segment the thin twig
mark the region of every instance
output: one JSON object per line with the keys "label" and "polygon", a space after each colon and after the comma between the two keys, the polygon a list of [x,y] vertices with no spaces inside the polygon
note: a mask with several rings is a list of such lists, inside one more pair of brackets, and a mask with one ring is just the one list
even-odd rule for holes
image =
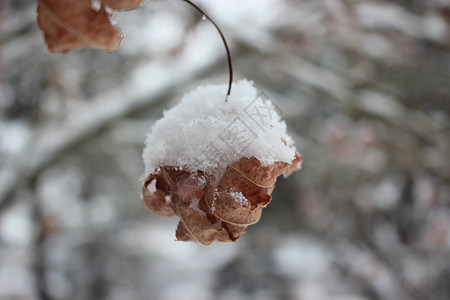
{"label": "thin twig", "polygon": [[[37,294],[41,300],[51,300],[52,298],[48,290],[47,276],[46,263],[46,257],[45,244],[46,234],[44,226],[43,214],[42,209],[42,203],[39,198],[36,196],[35,197],[32,202],[33,219],[36,230],[36,235],[34,241],[34,271],[35,283]],[[33,195],[36,195],[36,191],[36,186],[37,178],[36,177],[32,179],[30,184]]]}
{"label": "thin twig", "polygon": [[219,33],[223,41],[226,50],[228,63],[229,73],[229,84],[227,94],[225,101],[228,101],[228,97],[230,96],[232,86],[233,76],[233,70],[231,56],[229,48],[225,37],[222,31],[218,25],[213,21],[209,15],[205,13],[202,9],[195,4],[188,0],[182,0],[189,4],[193,7],[198,11],[213,24]]}

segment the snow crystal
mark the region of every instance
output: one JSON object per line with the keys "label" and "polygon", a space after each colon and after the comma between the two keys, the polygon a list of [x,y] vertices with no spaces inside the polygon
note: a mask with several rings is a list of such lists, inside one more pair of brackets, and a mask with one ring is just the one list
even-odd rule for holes
{"label": "snow crystal", "polygon": [[265,166],[271,165],[277,161],[290,163],[294,159],[295,151],[292,140],[286,133],[286,124],[281,118],[278,110],[264,93],[259,93],[251,81],[241,80],[233,85],[232,93],[226,103],[225,98],[226,85],[212,85],[200,86],[195,90],[186,94],[178,105],[169,110],[164,112],[164,117],[156,122],[146,140],[146,146],[143,153],[146,174],[153,173],[159,166],[178,166],[186,169],[203,171],[207,174],[219,177],[227,166],[237,161],[242,157],[255,157]]}
{"label": "snow crystal", "polygon": [[251,205],[251,204],[247,198],[241,193],[243,192],[235,192],[234,189],[231,189],[231,190],[229,193],[234,199],[237,204],[242,207],[250,207]]}
{"label": "snow crystal", "polygon": [[101,6],[102,4],[100,0],[91,0],[91,9],[92,9],[97,12],[99,12],[101,8]]}
{"label": "snow crystal", "polygon": [[147,189],[152,193],[155,193],[157,189],[156,186],[156,179],[154,179],[147,185]]}
{"label": "snow crystal", "polygon": [[216,187],[214,190],[213,197],[213,199],[211,207],[211,212],[214,213],[216,209],[216,202],[217,200],[220,196],[220,191],[219,193]]}
{"label": "snow crystal", "polygon": [[110,7],[107,5],[105,5],[105,12],[108,14],[113,14],[114,12],[114,10]]}

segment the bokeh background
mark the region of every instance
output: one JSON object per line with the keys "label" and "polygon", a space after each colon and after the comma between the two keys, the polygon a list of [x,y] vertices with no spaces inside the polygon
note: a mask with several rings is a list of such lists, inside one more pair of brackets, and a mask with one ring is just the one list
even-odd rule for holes
{"label": "bokeh background", "polygon": [[143,142],[153,123],[186,92],[203,83],[226,83],[228,77],[225,52],[216,29],[183,1],[150,0],[134,11],[115,13],[114,20],[122,27],[124,38],[118,51],[80,50],[63,55],[49,53],[36,22],[36,1],[28,0],[1,0],[0,165],[0,299],[67,299],[236,300],[240,299],[343,300],[415,299],[450,300],[450,51],[450,2],[443,0],[256,0],[196,0],[221,26],[232,49],[235,77],[252,79],[280,108],[304,161],[303,169],[288,178],[279,178],[272,202],[264,211],[262,219],[234,244],[214,244],[209,247],[173,241],[177,220],[154,216],[145,209],[140,198]]}

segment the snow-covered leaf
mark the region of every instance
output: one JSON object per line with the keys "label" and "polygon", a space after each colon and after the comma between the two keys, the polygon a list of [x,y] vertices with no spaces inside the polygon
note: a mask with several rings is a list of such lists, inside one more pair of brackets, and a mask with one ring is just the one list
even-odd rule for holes
{"label": "snow-covered leaf", "polygon": [[[143,187],[144,202],[148,209],[157,215],[169,217],[176,215],[180,217],[176,234],[177,240],[198,242],[204,245],[208,245],[215,241],[225,242],[236,241],[249,225],[256,223],[260,219],[262,210],[270,201],[277,177],[283,174],[288,175],[299,169],[302,159],[293,146],[290,138],[286,133],[286,126],[270,101],[258,94],[252,83],[244,80],[234,85],[234,92],[226,103],[224,96],[225,86],[204,86],[187,95],[180,104],[165,113],[164,118],[156,123],[147,139],[147,145],[143,155],[148,174]],[[258,114],[255,120],[255,110]]]}

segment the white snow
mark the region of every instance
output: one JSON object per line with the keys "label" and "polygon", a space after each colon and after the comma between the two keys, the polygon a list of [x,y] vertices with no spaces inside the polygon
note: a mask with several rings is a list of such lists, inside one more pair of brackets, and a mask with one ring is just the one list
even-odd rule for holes
{"label": "white snow", "polygon": [[156,186],[156,179],[154,179],[147,185],[147,189],[152,193],[155,193],[157,189]]}
{"label": "white snow", "polygon": [[234,199],[237,204],[242,207],[250,207],[251,205],[251,203],[249,201],[241,192],[236,192],[233,188],[229,193]]}
{"label": "white snow", "polygon": [[114,12],[114,11],[110,6],[106,5],[105,6],[105,11],[107,14],[111,14],[111,16]]}
{"label": "white snow", "polygon": [[92,9],[97,12],[99,12],[101,8],[102,4],[100,0],[91,0],[91,9]]}
{"label": "white snow", "polygon": [[255,157],[265,166],[272,165],[275,161],[290,162],[294,159],[295,151],[292,140],[286,133],[286,124],[281,118],[276,108],[264,93],[259,93],[250,81],[242,80],[233,84],[231,95],[226,103],[225,98],[228,85],[210,85],[200,86],[195,90],[186,94],[178,105],[169,110],[164,112],[164,117],[154,124],[151,131],[146,140],[146,146],[143,153],[146,174],[153,172],[160,166],[177,166],[191,170],[199,170],[219,178],[226,167],[243,157]]}
{"label": "white snow", "polygon": [[170,205],[172,200],[171,199],[171,195],[166,195],[165,198],[165,202],[168,207]]}

